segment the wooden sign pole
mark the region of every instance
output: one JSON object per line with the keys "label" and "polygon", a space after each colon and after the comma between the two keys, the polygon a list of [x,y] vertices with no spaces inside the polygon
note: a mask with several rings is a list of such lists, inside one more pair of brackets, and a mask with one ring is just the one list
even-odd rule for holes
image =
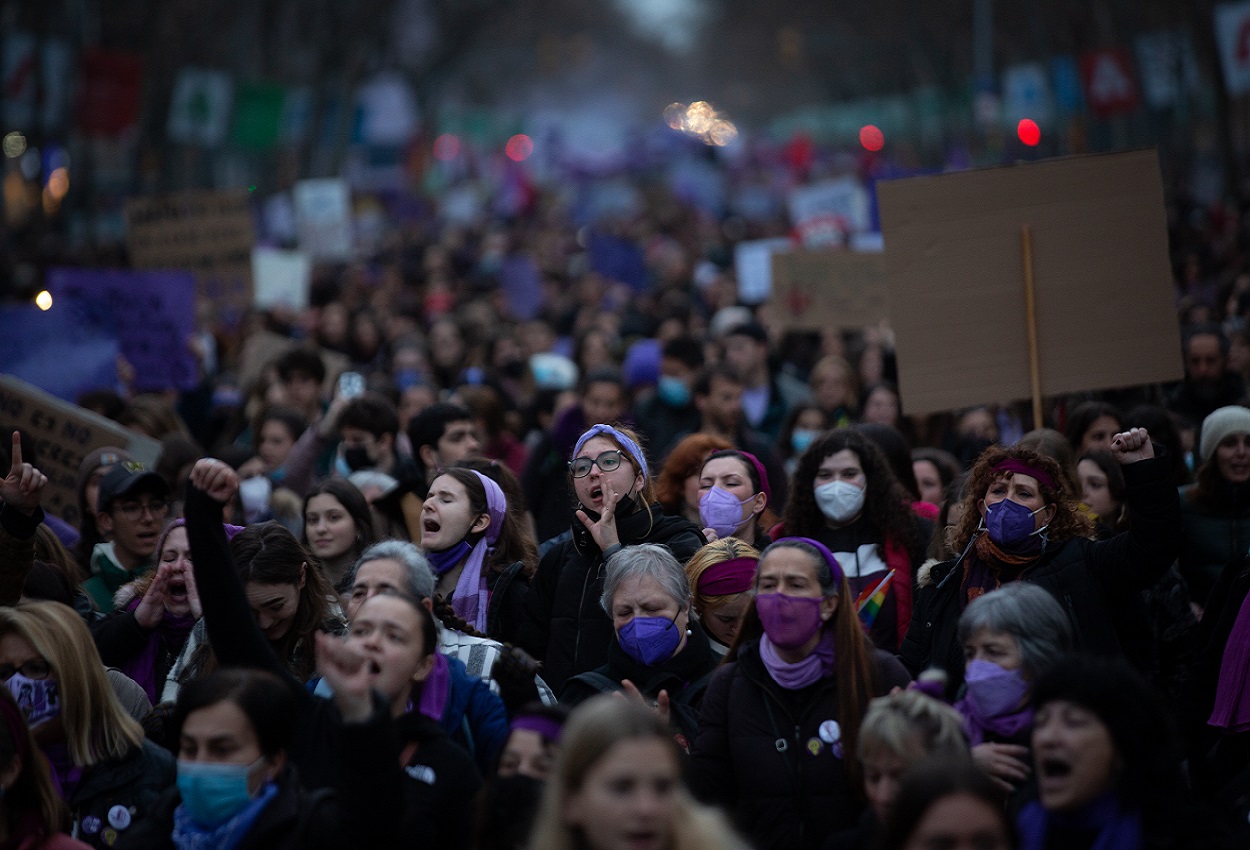
{"label": "wooden sign pole", "polygon": [[1025,297],[1028,352],[1034,428],[1038,429],[1043,428],[1042,402],[1036,309],[1034,272],[1031,227],[1026,224],[1021,227],[1021,243]]}

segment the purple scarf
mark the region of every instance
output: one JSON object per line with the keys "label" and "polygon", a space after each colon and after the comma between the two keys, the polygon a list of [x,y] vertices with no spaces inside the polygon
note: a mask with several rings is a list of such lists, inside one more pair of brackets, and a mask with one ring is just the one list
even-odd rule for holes
{"label": "purple scarf", "polygon": [[1099,830],[1091,850],[1140,850],[1143,846],[1142,829],[1139,814],[1121,809],[1118,798],[1112,793],[1103,796],[1077,812],[1062,813],[1046,811],[1037,800],[1025,806],[1017,818],[1022,850],[1045,850],[1048,832],[1051,826],[1085,831]]}
{"label": "purple scarf", "polygon": [[788,690],[797,690],[808,686],[833,673],[835,658],[835,650],[833,632],[826,630],[812,653],[798,662],[790,663],[784,661],[766,635],[760,637],[760,656],[771,677],[782,687]]}
{"label": "purple scarf", "polygon": [[1232,733],[1240,733],[1250,730],[1250,593],[1242,603],[1224,649],[1213,710],[1207,724]]}
{"label": "purple scarf", "polygon": [[467,541],[463,540],[454,546],[445,550],[425,553],[427,558],[436,576],[441,576],[460,563],[470,551],[471,547]]}
{"label": "purple scarf", "polygon": [[[448,659],[439,651],[435,651],[431,673],[422,685],[419,699],[418,710],[422,715],[441,723],[450,692],[450,677]],[[410,702],[409,711],[413,708]]]}
{"label": "purple scarf", "polygon": [[1034,714],[1033,709],[1027,706],[1011,713],[991,717],[983,715],[974,701],[965,696],[953,706],[962,718],[964,730],[969,740],[969,746],[975,746],[984,742],[987,733],[1004,738],[1014,738],[1032,725]]}
{"label": "purple scarf", "polygon": [[[149,635],[141,652],[119,665],[119,669],[143,688],[149,699],[154,705],[158,702],[160,692],[156,678],[156,666],[160,653],[166,648],[175,655],[180,652],[196,622],[195,618],[190,615],[176,617],[166,612],[160,623]],[[134,612],[143,599],[139,597],[127,604],[125,611]]]}
{"label": "purple scarf", "polygon": [[486,634],[489,605],[489,589],[482,569],[488,555],[492,553],[501,533],[507,509],[506,499],[499,485],[488,477],[474,470],[485,490],[490,523],[483,538],[472,547],[452,597],[452,607],[456,614],[462,618],[482,634]]}
{"label": "purple scarf", "polygon": [[74,764],[65,744],[51,743],[41,747],[50,767],[52,779],[62,799],[69,800],[75,792],[84,772],[82,768]]}

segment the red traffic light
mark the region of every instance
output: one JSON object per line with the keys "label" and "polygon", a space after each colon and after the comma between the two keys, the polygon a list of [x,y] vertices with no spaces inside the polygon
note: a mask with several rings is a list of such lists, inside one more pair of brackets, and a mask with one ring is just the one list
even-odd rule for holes
{"label": "red traffic light", "polygon": [[1024,144],[1031,147],[1039,145],[1041,136],[1041,132],[1039,127],[1036,122],[1031,119],[1026,118],[1019,121],[1017,132],[1020,141]]}
{"label": "red traffic light", "polygon": [[874,125],[866,125],[859,131],[859,139],[863,147],[870,152],[876,152],[881,150],[884,145],[884,137],[882,131]]}

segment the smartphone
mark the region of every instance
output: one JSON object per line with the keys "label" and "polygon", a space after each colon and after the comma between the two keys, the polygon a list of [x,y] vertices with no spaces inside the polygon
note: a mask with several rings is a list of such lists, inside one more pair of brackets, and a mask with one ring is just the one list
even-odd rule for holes
{"label": "smartphone", "polygon": [[337,395],[343,398],[350,399],[355,398],[363,394],[365,390],[365,380],[363,375],[358,372],[345,372],[338,378],[337,391]]}

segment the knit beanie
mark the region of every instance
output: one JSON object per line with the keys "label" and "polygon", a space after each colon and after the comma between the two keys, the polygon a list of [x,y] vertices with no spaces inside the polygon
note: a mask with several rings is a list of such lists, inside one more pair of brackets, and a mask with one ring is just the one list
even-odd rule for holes
{"label": "knit beanie", "polygon": [[1241,433],[1250,434],[1250,408],[1239,405],[1232,405],[1219,408],[1211,413],[1204,419],[1201,430],[1199,446],[1200,462],[1205,464],[1213,454],[1215,449],[1226,436]]}

